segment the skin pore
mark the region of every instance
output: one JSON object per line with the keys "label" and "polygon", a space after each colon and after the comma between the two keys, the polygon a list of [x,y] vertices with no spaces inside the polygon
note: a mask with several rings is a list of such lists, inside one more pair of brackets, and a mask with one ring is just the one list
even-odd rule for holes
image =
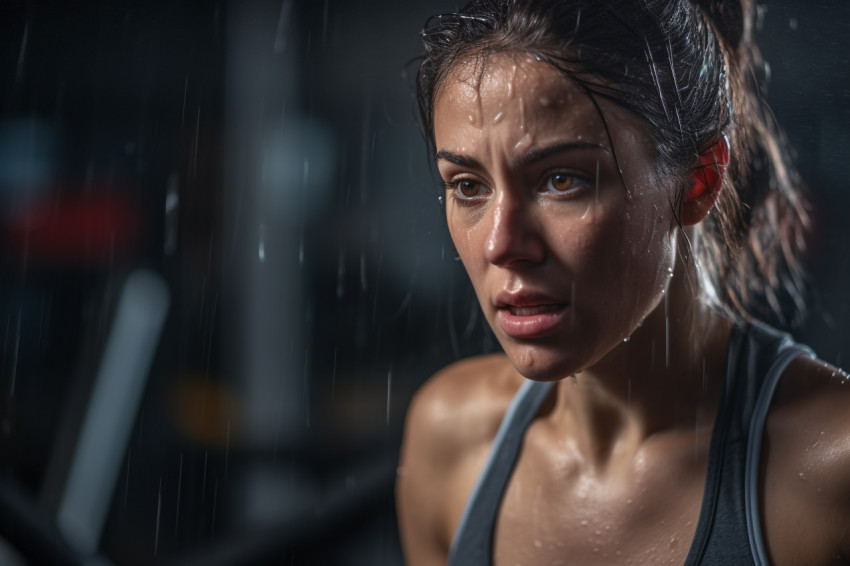
{"label": "skin pore", "polygon": [[[487,319],[505,353],[461,361],[437,374],[419,391],[409,411],[397,489],[400,527],[407,561],[411,566],[443,565],[464,506],[483,465],[502,416],[523,378],[559,382],[526,433],[521,454],[499,510],[494,541],[494,563],[498,566],[568,564],[684,563],[695,533],[704,490],[709,444],[723,381],[731,322],[706,305],[693,261],[685,259],[690,228],[709,213],[721,188],[722,170],[706,178],[696,155],[686,181],[659,173],[652,137],[642,119],[608,100],[592,100],[557,69],[522,53],[495,53],[458,62],[436,91],[434,117],[437,165],[446,188],[446,214],[450,233]],[[849,396],[828,374],[836,369],[808,360],[797,360],[783,377],[767,427],[764,455],[764,535],[773,564],[840,564],[848,534],[836,531],[850,495],[850,443],[844,441],[850,422],[837,399]],[[800,495],[799,469],[822,479],[814,496]],[[810,517],[809,536],[800,542],[798,516]],[[823,430],[829,454],[809,450]],[[690,196],[675,211],[677,191]],[[693,190],[701,181],[712,186]]]}

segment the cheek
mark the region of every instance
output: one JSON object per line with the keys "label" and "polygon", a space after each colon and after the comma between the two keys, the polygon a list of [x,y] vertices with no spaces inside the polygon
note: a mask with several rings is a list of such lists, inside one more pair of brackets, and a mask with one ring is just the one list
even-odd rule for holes
{"label": "cheek", "polygon": [[579,225],[565,226],[558,235],[560,243],[562,259],[584,273],[584,285],[599,289],[603,287],[618,286],[627,281],[633,284],[639,281],[654,284],[664,280],[664,275],[671,266],[675,241],[668,229],[668,220],[656,211],[641,210],[625,208],[618,211],[611,211]]}
{"label": "cheek", "polygon": [[454,247],[453,251],[446,250],[446,255],[451,255],[450,259],[459,259],[463,265],[473,285],[477,289],[483,275],[485,260],[484,247],[485,243],[482,237],[481,230],[476,229],[476,225],[460,220],[456,217],[452,218],[455,210],[450,209],[447,214],[448,228]]}

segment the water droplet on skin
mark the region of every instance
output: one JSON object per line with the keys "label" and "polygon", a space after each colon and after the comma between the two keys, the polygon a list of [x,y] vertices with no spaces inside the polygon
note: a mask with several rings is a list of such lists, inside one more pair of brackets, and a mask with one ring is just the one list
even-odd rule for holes
{"label": "water droplet on skin", "polygon": [[532,142],[530,133],[526,132],[524,136],[515,144],[514,149],[518,151],[522,151],[526,149],[531,146]]}
{"label": "water droplet on skin", "polygon": [[582,520],[580,524],[582,525],[580,526],[586,526],[588,525],[588,521],[586,520]]}
{"label": "water droplet on skin", "polygon": [[803,481],[807,480],[806,479],[806,477],[804,473],[803,472],[799,472],[798,474],[798,478]]}
{"label": "water droplet on skin", "polygon": [[673,277],[673,270],[672,266],[667,268],[668,277]]}
{"label": "water droplet on skin", "polygon": [[626,343],[630,341],[631,337],[630,336],[626,336],[628,337],[623,338],[623,342]]}
{"label": "water droplet on skin", "polygon": [[501,120],[503,116],[503,112],[499,111],[493,119],[493,124],[496,124],[501,121]]}

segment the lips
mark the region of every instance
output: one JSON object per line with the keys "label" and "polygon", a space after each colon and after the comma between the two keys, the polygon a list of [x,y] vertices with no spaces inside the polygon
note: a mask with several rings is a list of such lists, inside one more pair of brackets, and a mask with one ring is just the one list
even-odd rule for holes
{"label": "lips", "polygon": [[542,337],[551,332],[564,321],[569,305],[561,302],[557,299],[539,294],[526,293],[516,294],[503,293],[497,296],[496,307],[496,321],[500,329],[509,336],[516,339],[529,339]]}
{"label": "lips", "polygon": [[565,305],[551,304],[540,305],[524,307],[516,306],[508,306],[504,307],[514,316],[525,317],[552,312],[564,306]]}

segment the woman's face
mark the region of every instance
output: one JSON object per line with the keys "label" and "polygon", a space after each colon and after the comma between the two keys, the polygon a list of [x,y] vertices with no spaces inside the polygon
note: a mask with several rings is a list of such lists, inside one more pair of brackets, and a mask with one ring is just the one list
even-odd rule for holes
{"label": "woman's face", "polygon": [[591,99],[555,68],[529,57],[509,54],[490,55],[482,72],[476,61],[458,64],[442,83],[434,104],[434,128],[438,167],[446,188],[447,220],[451,235],[487,318],[507,355],[520,372],[532,379],[555,380],[588,368],[624,342],[654,309],[663,308],[662,299],[673,272],[676,242],[671,182],[658,174],[648,127],[637,116],[614,104],[598,98],[609,132]]}

